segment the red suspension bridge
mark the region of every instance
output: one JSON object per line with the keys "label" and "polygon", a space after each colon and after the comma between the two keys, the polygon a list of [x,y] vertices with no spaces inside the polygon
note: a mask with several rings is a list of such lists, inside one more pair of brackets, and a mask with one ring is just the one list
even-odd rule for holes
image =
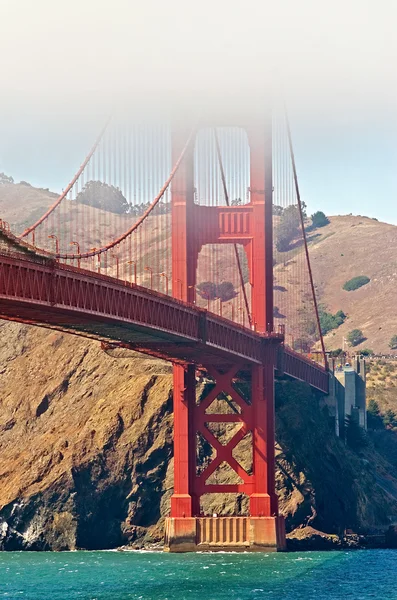
{"label": "red suspension bridge", "polygon": [[[0,220],[0,318],[53,328],[133,349],[174,363],[174,492],[166,528],[166,547],[171,550],[207,548],[283,549],[285,542],[283,519],[278,515],[274,466],[274,377],[290,377],[301,380],[328,394],[328,376],[306,240],[304,207],[301,202],[288,122],[285,117],[247,127],[199,126],[190,130],[180,127],[171,129],[162,125],[108,123],[72,181],[45,214],[22,231]],[[205,494],[242,493],[249,497],[249,515],[224,517],[203,516],[200,501]],[[248,441],[253,459],[244,469],[235,456],[238,445]],[[212,460],[201,465],[198,451],[204,442],[212,447]],[[217,476],[226,465],[235,476],[232,484]]]}

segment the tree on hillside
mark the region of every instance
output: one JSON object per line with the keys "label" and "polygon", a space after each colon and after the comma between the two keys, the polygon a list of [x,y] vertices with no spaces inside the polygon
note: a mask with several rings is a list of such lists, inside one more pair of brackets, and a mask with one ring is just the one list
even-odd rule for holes
{"label": "tree on hillside", "polygon": [[360,350],[360,355],[363,356],[367,357],[372,356],[374,355],[374,351],[372,349],[368,348],[363,348],[365,349]]}
{"label": "tree on hillside", "polygon": [[321,211],[316,211],[312,216],[311,214],[312,224],[314,228],[318,228],[323,227],[330,223],[330,222],[326,215]]}
{"label": "tree on hillside", "polygon": [[201,297],[206,299],[211,300],[215,299],[217,296],[215,283],[214,283],[210,281],[206,281],[197,285],[197,292]]}
{"label": "tree on hillside", "polygon": [[329,351],[328,354],[330,358],[336,358],[342,355],[343,353],[343,352],[342,348],[337,348],[337,349]]}
{"label": "tree on hillside", "polygon": [[298,205],[292,205],[285,208],[282,214],[281,220],[276,233],[276,247],[279,252],[284,252],[288,250],[291,242],[298,234],[300,225],[300,217]]}
{"label": "tree on hillside", "polygon": [[224,281],[217,285],[213,282],[209,281],[205,281],[197,285],[197,293],[203,298],[211,300],[218,298],[225,302],[234,298],[237,294],[237,293],[232,282]]}
{"label": "tree on hillside", "polygon": [[273,209],[272,211],[274,216],[282,216],[284,210],[282,206],[273,204]]}
{"label": "tree on hillside", "polygon": [[364,447],[368,445],[368,440],[366,434],[364,430],[353,416],[347,415],[345,422],[345,436],[346,442],[352,449],[357,451]]}
{"label": "tree on hillside", "polygon": [[340,310],[334,315],[333,315],[325,310],[321,305],[319,309],[319,314],[321,330],[323,335],[327,334],[330,331],[339,327],[346,320],[346,316],[344,312]]}
{"label": "tree on hillside", "polygon": [[14,184],[14,180],[11,176],[7,176],[3,171],[1,174],[0,172],[0,185],[9,184]]}
{"label": "tree on hillside", "polygon": [[347,291],[353,291],[369,283],[370,282],[370,278],[366,276],[357,276],[349,280],[343,285],[343,289]]}
{"label": "tree on hillside", "polygon": [[114,186],[98,181],[89,181],[83,188],[80,193],[76,195],[76,201],[81,203],[87,205],[114,213],[119,214],[126,214],[129,210],[129,205],[126,199],[120,190]]}
{"label": "tree on hillside", "polygon": [[397,335],[393,335],[390,340],[389,345],[389,346],[392,350],[397,349]]}
{"label": "tree on hillside", "polygon": [[301,337],[294,339],[292,344],[293,350],[298,351],[296,352],[310,353],[311,351],[313,341],[311,337],[304,335],[301,336]]}
{"label": "tree on hillside", "polygon": [[224,281],[217,286],[216,293],[217,297],[221,299],[223,301],[227,301],[233,299],[237,294],[234,287],[233,283],[231,282]]}
{"label": "tree on hillside", "polygon": [[366,339],[363,334],[363,332],[359,329],[354,329],[348,333],[347,338],[348,343],[353,347],[358,345]]}
{"label": "tree on hillside", "polygon": [[369,429],[383,429],[384,427],[383,419],[381,413],[379,405],[377,401],[372,399],[368,402],[367,411],[367,425]]}
{"label": "tree on hillside", "polygon": [[395,429],[397,426],[397,417],[395,413],[391,409],[387,409],[385,413],[383,419],[384,426],[390,429]]}

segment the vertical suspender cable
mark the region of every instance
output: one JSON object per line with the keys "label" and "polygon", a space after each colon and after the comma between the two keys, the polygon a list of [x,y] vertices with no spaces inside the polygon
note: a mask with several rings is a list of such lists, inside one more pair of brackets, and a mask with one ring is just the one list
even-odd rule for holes
{"label": "vertical suspender cable", "polygon": [[324,341],[321,329],[318,306],[316,296],[310,260],[308,248],[307,239],[302,209],[302,205],[298,180],[294,153],[290,125],[288,115],[285,108],[285,115],[289,148],[292,164],[295,189],[299,211],[304,243],[305,252],[309,274],[310,284],[313,297],[317,323],[319,330],[320,340],[325,365],[327,368],[327,361]]}
{"label": "vertical suspender cable", "polygon": [[[252,320],[251,313],[249,307],[248,300],[245,288],[243,275],[239,256],[238,251],[237,244],[234,244],[234,250],[238,268],[239,276],[247,314],[250,326],[252,325]],[[223,165],[218,136],[216,127],[214,130],[214,134],[216,147],[221,175],[225,198],[227,206],[230,206],[228,193]]]}

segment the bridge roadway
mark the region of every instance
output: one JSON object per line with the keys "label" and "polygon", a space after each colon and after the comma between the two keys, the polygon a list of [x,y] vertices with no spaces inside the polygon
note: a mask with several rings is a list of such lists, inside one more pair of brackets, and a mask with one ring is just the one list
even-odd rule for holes
{"label": "bridge roadway", "polygon": [[220,368],[241,362],[241,366],[252,364],[261,364],[265,359],[266,344],[279,343],[276,377],[287,376],[304,381],[324,393],[328,393],[329,377],[327,371],[320,365],[284,346],[280,334],[262,335],[205,310],[143,287],[100,274],[59,263],[43,255],[27,251],[24,243],[18,247],[14,242],[10,248],[0,246],[0,318],[37,325],[107,342],[120,342],[136,350],[178,363],[211,364]]}

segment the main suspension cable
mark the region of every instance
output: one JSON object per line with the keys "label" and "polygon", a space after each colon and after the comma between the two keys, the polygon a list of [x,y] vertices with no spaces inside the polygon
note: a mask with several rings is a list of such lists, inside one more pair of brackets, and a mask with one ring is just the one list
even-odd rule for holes
{"label": "main suspension cable", "polygon": [[97,149],[111,120],[110,116],[95,142],[89,153],[77,172],[74,177],[65,189],[56,200],[40,218],[39,220],[29,227],[22,233],[20,237],[21,239],[25,237],[31,233],[42,223],[46,220],[49,216],[66,197],[77,181]]}
{"label": "main suspension cable", "polygon": [[98,249],[93,249],[87,252],[74,254],[66,253],[55,253],[51,255],[56,259],[71,260],[90,258],[94,256],[98,256],[113,248],[119,244],[135,231],[150,214],[163,197],[172,181],[188,149],[191,144],[196,131],[196,126],[191,131],[183,149],[168,178],[151,204],[141,216],[125,233],[106,245]]}

